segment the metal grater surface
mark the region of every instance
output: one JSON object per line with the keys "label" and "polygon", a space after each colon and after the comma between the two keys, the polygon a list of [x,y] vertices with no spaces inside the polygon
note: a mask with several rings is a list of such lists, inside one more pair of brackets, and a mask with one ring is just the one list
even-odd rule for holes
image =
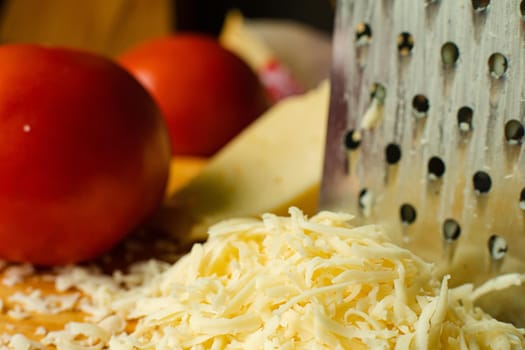
{"label": "metal grater surface", "polygon": [[422,0],[340,0],[337,5],[330,112],[320,208],[357,213],[357,222],[383,223],[398,242],[438,265],[442,272],[452,272],[452,284],[471,282],[478,284],[497,274],[508,272],[525,272],[525,155],[523,150],[525,106],[525,0],[446,0],[426,2]]}

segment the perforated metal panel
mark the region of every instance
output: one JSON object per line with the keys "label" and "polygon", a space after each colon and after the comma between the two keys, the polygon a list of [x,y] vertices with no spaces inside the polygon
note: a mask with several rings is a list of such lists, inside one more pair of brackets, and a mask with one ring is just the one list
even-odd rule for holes
{"label": "perforated metal panel", "polygon": [[453,271],[453,284],[465,281],[479,283],[498,273],[525,270],[525,157],[523,148],[525,103],[525,23],[523,19],[524,2],[520,0],[445,0],[429,2],[422,0],[340,0],[337,10],[331,102],[321,200],[321,208],[354,212],[358,221],[384,224],[397,241],[425,258],[436,262],[443,273]]}

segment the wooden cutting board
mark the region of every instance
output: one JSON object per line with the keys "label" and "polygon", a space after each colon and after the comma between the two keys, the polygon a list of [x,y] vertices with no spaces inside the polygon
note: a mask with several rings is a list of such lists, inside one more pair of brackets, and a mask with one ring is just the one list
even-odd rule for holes
{"label": "wooden cutting board", "polygon": [[[12,334],[21,333],[32,339],[37,340],[41,339],[42,335],[36,334],[39,327],[43,327],[48,331],[63,329],[65,324],[72,321],[82,321],[84,315],[79,311],[72,311],[62,312],[56,315],[32,314],[28,317],[23,319],[16,319],[9,315],[15,304],[8,301],[9,297],[18,292],[26,294],[38,289],[44,294],[58,294],[52,282],[46,279],[47,271],[38,271],[12,286],[7,285],[3,282],[6,277],[6,267],[0,274],[0,299],[3,303],[2,312],[0,312],[0,335],[4,333]],[[166,252],[160,251],[158,241],[167,239],[160,233],[155,233],[146,237],[134,233],[106,256],[94,262],[105,270],[110,270],[116,267],[120,268],[144,257],[164,257]],[[167,192],[171,193],[185,184],[199,172],[202,167],[206,164],[206,160],[198,158],[179,157],[174,159],[172,163],[170,178]],[[135,248],[139,244],[140,250],[133,252],[132,259],[124,259],[130,255],[126,250],[129,241],[134,241]],[[180,247],[179,254],[185,252],[189,247]]]}

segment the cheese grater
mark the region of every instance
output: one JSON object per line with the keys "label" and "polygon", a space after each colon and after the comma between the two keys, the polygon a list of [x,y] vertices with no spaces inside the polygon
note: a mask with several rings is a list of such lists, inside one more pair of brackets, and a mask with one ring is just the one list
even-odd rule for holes
{"label": "cheese grater", "polygon": [[525,0],[447,0],[435,1],[413,0],[339,0],[336,9],[330,111],[320,205],[322,209],[350,211],[362,223],[382,223],[397,242],[436,264],[442,273],[452,273],[452,284],[468,282],[479,284],[496,275],[508,272],[525,272],[525,155],[523,150],[525,101]]}

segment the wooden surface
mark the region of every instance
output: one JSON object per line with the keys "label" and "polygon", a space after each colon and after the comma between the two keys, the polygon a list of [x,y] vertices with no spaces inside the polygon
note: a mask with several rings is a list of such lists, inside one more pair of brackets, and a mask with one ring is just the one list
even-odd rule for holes
{"label": "wooden surface", "polygon": [[[17,292],[28,294],[35,290],[41,290],[43,294],[59,294],[54,288],[54,284],[46,277],[49,273],[43,270],[25,278],[22,282],[11,286],[6,285],[2,282],[6,276],[6,267],[0,274],[0,298],[3,302],[3,307],[0,313],[0,335],[4,333],[21,333],[32,339],[39,340],[42,336],[35,334],[38,328],[42,326],[48,331],[63,329],[64,325],[71,321],[81,321],[84,316],[80,311],[74,311],[62,312],[56,315],[32,314],[28,318],[20,319],[10,317],[9,312],[16,306],[8,298]],[[141,253],[146,254],[150,257],[154,257],[158,248],[157,241],[167,238],[160,236],[152,236],[144,237],[133,233],[115,249],[95,263],[99,265],[104,269],[110,269],[124,266],[142,257]],[[173,191],[182,186],[198,173],[205,164],[205,160],[197,158],[175,158],[172,164],[171,174],[167,192]],[[129,245],[141,248],[130,259],[123,259],[129,256],[125,250]],[[183,253],[188,248],[180,247],[179,253]],[[160,251],[159,255],[167,253]],[[131,242],[135,243],[133,245],[127,244]]]}
{"label": "wooden surface", "polygon": [[[54,315],[48,315],[32,313],[27,319],[14,319],[7,313],[14,308],[15,304],[8,301],[9,296],[17,292],[27,294],[36,289],[41,290],[43,294],[56,294],[53,283],[42,280],[42,275],[36,275],[26,279],[22,282],[13,286],[0,285],[0,298],[4,301],[3,311],[0,315],[0,334],[5,333],[12,334],[21,333],[32,339],[38,340],[42,337],[35,334],[38,327],[42,326],[48,331],[58,330],[62,329],[66,323],[73,321],[81,321],[84,316],[81,312],[70,311],[61,313]],[[3,274],[0,278],[4,278]]]}

